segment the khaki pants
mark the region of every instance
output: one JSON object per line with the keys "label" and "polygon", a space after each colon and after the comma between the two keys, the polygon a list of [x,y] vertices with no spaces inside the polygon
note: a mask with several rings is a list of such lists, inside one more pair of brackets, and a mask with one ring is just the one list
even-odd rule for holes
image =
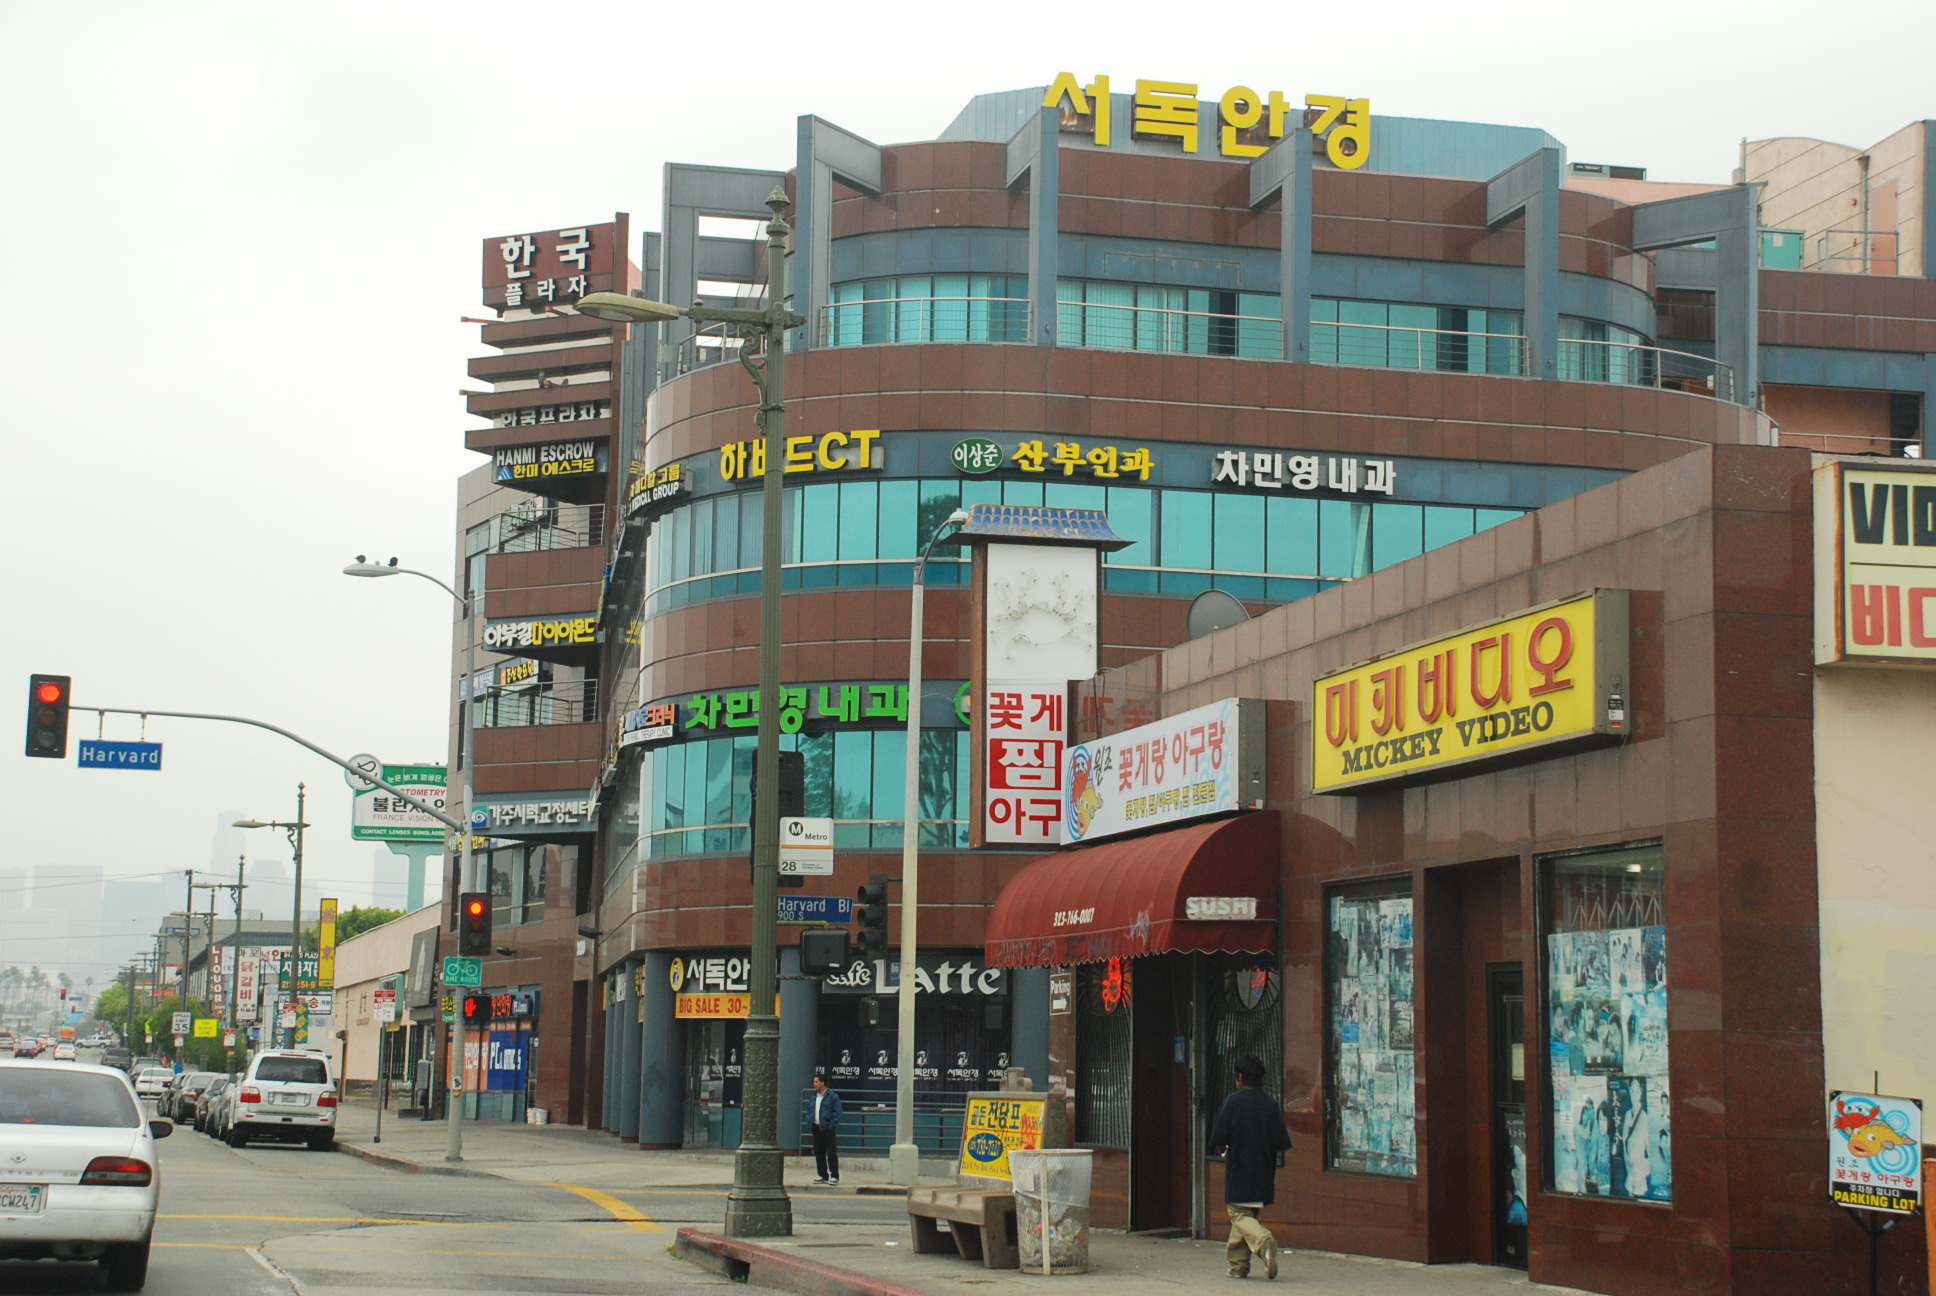
{"label": "khaki pants", "polygon": [[1265,1263],[1267,1270],[1275,1270],[1278,1246],[1272,1233],[1259,1222],[1256,1208],[1231,1205],[1226,1207],[1230,1222],[1230,1228],[1226,1254],[1229,1271],[1234,1274],[1248,1275],[1253,1253]]}

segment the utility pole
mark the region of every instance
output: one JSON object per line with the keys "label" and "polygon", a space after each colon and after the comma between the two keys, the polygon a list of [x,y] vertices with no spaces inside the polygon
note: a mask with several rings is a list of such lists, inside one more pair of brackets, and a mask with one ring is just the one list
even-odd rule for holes
{"label": "utility pole", "polygon": [[189,971],[192,959],[192,932],[194,917],[193,897],[194,885],[194,869],[185,870],[187,882],[182,938],[183,942],[183,957],[179,989],[179,994],[182,1010],[189,1010]]}
{"label": "utility pole", "polygon": [[135,994],[136,974],[135,961],[131,959],[127,971],[127,1015],[126,1032],[124,1036],[124,1045],[132,1050],[132,1038],[134,1030],[135,1010]]}
{"label": "utility pole", "polygon": [[[236,957],[239,968],[239,948],[245,887],[246,853],[238,857],[238,868],[237,881],[233,886],[235,910],[235,920],[230,939],[230,947],[236,949]],[[239,978],[232,975],[227,978],[229,999],[227,1019],[227,1029],[235,1033],[239,1045],[240,1039],[237,1012]],[[226,1064],[233,1071],[234,1051],[232,1046],[227,1052]]]}

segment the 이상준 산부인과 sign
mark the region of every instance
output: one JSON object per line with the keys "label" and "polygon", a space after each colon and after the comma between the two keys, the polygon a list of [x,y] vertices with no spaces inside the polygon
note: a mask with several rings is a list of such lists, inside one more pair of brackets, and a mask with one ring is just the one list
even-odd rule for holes
{"label": "\uc774\uc0c1\uc900 \uc0b0\ubd80\uc778\uacfc sign", "polygon": [[1455,767],[1573,740],[1626,733],[1628,614],[1625,590],[1597,590],[1386,655],[1316,680],[1313,690],[1313,789],[1320,792],[1343,792],[1396,780],[1415,780]]}

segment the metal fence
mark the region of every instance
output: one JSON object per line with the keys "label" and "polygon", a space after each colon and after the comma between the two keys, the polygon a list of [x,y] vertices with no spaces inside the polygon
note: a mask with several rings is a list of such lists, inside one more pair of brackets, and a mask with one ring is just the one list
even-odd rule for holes
{"label": "metal fence", "polygon": [[951,296],[947,297],[901,297],[834,303],[823,307],[817,324],[816,345],[826,347],[883,344],[951,342],[1021,343],[1030,342],[1030,301],[1025,298]]}
{"label": "metal fence", "polygon": [[1731,367],[1710,357],[1653,346],[1611,341],[1563,339],[1558,343],[1557,376],[1563,380],[1639,385],[1704,394],[1728,401],[1734,400],[1734,375]]}
{"label": "metal fence", "polygon": [[602,504],[563,504],[533,500],[493,517],[488,553],[519,553],[600,546],[606,541],[606,506]]}
{"label": "metal fence", "polygon": [[1369,324],[1338,324],[1315,321],[1311,328],[1311,358],[1314,363],[1334,363],[1352,366],[1522,376],[1527,372],[1527,339],[1522,335]]}
{"label": "metal fence", "polygon": [[[892,1101],[879,1102],[857,1097],[845,1103],[842,1120],[837,1128],[836,1145],[841,1152],[865,1155],[885,1155],[895,1142],[895,1109]],[[914,1142],[923,1155],[952,1156],[959,1151],[965,1115],[966,1099],[962,1096],[948,1099],[914,1102]],[[811,1155],[811,1088],[802,1092],[798,1152]]]}
{"label": "metal fence", "polygon": [[598,680],[587,679],[573,682],[536,682],[526,685],[492,689],[487,696],[479,700],[479,726],[489,728],[585,723],[598,719]]}
{"label": "metal fence", "polygon": [[1063,301],[1057,303],[1057,334],[1060,345],[1100,349],[1235,356],[1274,360],[1282,356],[1282,323],[1278,318],[1106,303]]}

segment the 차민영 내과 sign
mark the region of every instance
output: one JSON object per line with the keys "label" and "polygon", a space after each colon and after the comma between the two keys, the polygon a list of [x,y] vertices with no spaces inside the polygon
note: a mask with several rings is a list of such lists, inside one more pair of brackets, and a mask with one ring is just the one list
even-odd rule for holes
{"label": "\ucc28\ubbfc\uc601 \ub0b4\uacfc sign", "polygon": [[1398,780],[1423,781],[1463,765],[1499,759],[1521,751],[1603,735],[1625,736],[1628,628],[1627,591],[1597,590],[1386,655],[1316,680],[1313,701],[1313,787],[1319,792],[1341,792]]}

